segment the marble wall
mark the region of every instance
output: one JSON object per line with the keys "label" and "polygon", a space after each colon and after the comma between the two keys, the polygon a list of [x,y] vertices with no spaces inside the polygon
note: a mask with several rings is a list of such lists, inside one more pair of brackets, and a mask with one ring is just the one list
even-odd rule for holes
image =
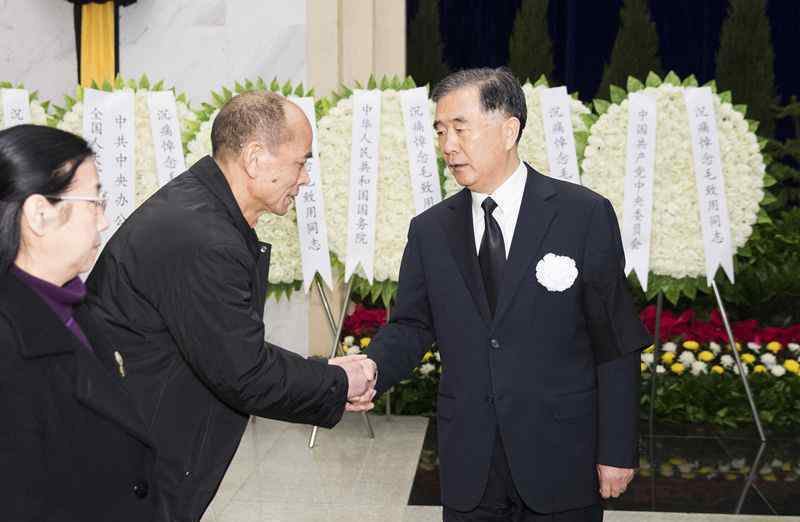
{"label": "marble wall", "polygon": [[72,5],[65,1],[47,0],[0,0],[0,81],[22,82],[30,90],[38,90],[41,98],[61,104],[64,94],[74,91],[77,80],[77,60],[76,56]]}
{"label": "marble wall", "polygon": [[139,0],[136,4],[120,9],[120,70],[125,77],[138,77],[143,73],[154,79],[165,78],[196,103],[208,100],[211,90],[240,79],[262,77],[268,81],[277,76],[280,80],[305,81],[306,29],[306,7],[304,1],[261,0]]}
{"label": "marble wall", "polygon": [[[209,99],[211,90],[240,79],[261,76],[268,81],[274,77],[295,82],[306,81],[306,3],[302,1],[260,0],[140,0],[134,5],[120,9],[120,71],[124,77],[138,77],[145,72],[152,79],[163,79],[189,95],[192,101],[201,102]],[[77,63],[72,5],[62,0],[0,0],[0,80],[23,82],[31,89],[38,89],[44,98],[60,103],[64,94],[72,92],[77,82]]]}

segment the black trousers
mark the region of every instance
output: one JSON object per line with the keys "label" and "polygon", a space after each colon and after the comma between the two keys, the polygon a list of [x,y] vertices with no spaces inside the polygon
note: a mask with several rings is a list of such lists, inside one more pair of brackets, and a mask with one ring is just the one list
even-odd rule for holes
{"label": "black trousers", "polygon": [[467,512],[460,512],[444,506],[443,513],[443,522],[603,522],[603,507],[599,504],[574,510],[556,513],[544,514],[537,513],[531,510],[525,505],[514,484],[500,434],[498,429],[496,433],[492,460],[486,489],[480,503],[474,510]]}

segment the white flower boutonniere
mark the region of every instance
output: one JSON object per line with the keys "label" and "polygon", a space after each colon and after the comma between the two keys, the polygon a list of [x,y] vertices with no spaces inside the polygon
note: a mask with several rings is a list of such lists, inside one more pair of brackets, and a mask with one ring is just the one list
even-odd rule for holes
{"label": "white flower boutonniere", "polygon": [[567,256],[560,256],[552,253],[548,253],[537,263],[536,270],[536,275],[537,281],[549,291],[563,292],[573,285],[578,275],[578,271],[575,261],[571,258]]}

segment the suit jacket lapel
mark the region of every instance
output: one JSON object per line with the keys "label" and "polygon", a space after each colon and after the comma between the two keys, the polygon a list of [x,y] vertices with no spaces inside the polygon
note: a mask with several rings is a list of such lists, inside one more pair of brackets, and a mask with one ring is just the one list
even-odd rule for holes
{"label": "suit jacket lapel", "polygon": [[464,189],[458,194],[450,199],[449,207],[450,211],[445,227],[450,249],[467,287],[480,314],[487,326],[491,325],[491,315],[485,290],[483,284],[475,246],[474,230],[472,221],[471,196],[468,190]]}
{"label": "suit jacket lapel", "polygon": [[530,272],[530,267],[537,260],[540,247],[557,212],[555,203],[552,198],[557,194],[544,176],[528,166],[528,174],[508,260],[504,269],[503,279],[498,296],[498,301],[493,323],[496,324],[508,310],[516,293],[523,285],[521,280]]}

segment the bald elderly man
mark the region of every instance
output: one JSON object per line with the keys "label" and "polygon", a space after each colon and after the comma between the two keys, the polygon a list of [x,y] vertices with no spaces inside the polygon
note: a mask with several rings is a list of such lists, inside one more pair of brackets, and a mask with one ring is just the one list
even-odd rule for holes
{"label": "bald elderly man", "polygon": [[112,344],[123,354],[128,384],[159,452],[156,466],[159,494],[166,499],[172,521],[198,521],[214,495],[243,435],[249,415],[328,427],[336,425],[345,410],[362,411],[371,408],[376,367],[373,362],[357,356],[330,360],[330,364],[308,360],[265,342],[263,317],[267,288],[270,245],[259,241],[253,228],[263,213],[286,214],[300,187],[309,182],[305,161],[311,156],[312,130],[302,110],[288,99],[270,92],[250,92],[234,97],[221,110],[212,127],[212,156],[203,158],[144,203],[113,236],[100,257],[88,281],[91,307],[112,326]]}

